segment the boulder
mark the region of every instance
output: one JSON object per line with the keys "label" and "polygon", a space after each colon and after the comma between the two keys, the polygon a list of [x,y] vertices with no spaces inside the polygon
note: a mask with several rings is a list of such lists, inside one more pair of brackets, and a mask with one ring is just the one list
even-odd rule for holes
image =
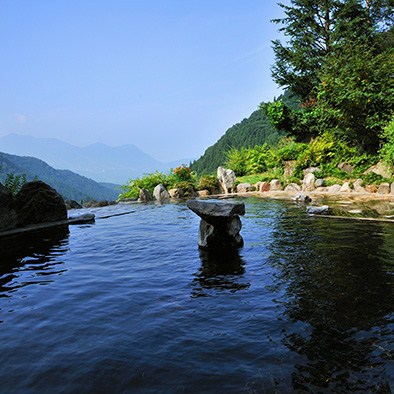
{"label": "boulder", "polygon": [[341,189],[341,185],[337,184],[335,184],[333,185],[329,187],[328,186],[327,192],[330,194],[337,194],[339,193]]}
{"label": "boulder", "polygon": [[186,205],[201,218],[199,230],[198,243],[199,247],[207,249],[218,248],[222,249],[229,248],[237,248],[243,246],[243,240],[240,234],[242,224],[239,215],[244,215],[246,206],[242,203],[233,203],[210,201],[189,200]]}
{"label": "boulder", "polygon": [[394,181],[391,185],[390,190],[390,194],[393,195],[394,195]]}
{"label": "boulder", "polygon": [[363,181],[362,179],[358,179],[354,182],[353,187],[354,191],[357,193],[366,193],[366,191],[364,187],[361,185],[363,185]]}
{"label": "boulder", "polygon": [[331,210],[330,210],[329,206],[325,205],[321,206],[308,206],[306,210],[308,214],[315,215],[325,215],[330,214]]}
{"label": "boulder", "polygon": [[237,193],[245,193],[251,191],[251,184],[249,183],[242,183],[237,185]]}
{"label": "boulder", "polygon": [[325,180],[323,178],[319,178],[315,180],[314,184],[315,188],[324,187],[325,185]]}
{"label": "boulder", "polygon": [[41,223],[59,221],[67,219],[67,211],[65,203],[60,194],[54,189],[42,181],[35,181],[24,184],[15,197],[15,206],[18,217],[18,226],[22,226]]}
{"label": "boulder", "polygon": [[197,193],[199,198],[200,197],[206,197],[210,195],[210,191],[205,189],[203,190],[199,190]]}
{"label": "boulder", "polygon": [[170,198],[179,199],[179,198],[183,198],[183,194],[182,189],[177,188],[173,188],[173,189],[168,190],[168,192],[170,196]]}
{"label": "boulder", "polygon": [[308,203],[312,202],[312,199],[308,196],[303,194],[299,194],[295,196],[294,199],[297,202]]}
{"label": "boulder", "polygon": [[341,163],[339,163],[337,167],[342,171],[347,172],[345,173],[351,174],[354,170],[355,168],[353,166],[343,162]]}
{"label": "boulder", "polygon": [[282,191],[283,189],[281,182],[277,179],[272,179],[270,183],[270,191]]}
{"label": "boulder", "polygon": [[259,187],[259,191],[262,192],[268,192],[270,189],[270,184],[267,182],[261,182]]}
{"label": "boulder", "polygon": [[301,189],[299,185],[295,183],[291,183],[287,185],[284,190],[286,192],[297,192],[301,191]]}
{"label": "boulder", "polygon": [[227,194],[232,192],[235,180],[236,179],[234,171],[230,169],[224,169],[223,167],[219,166],[217,170],[217,177],[221,188],[223,193]]}
{"label": "boulder", "polygon": [[17,227],[18,220],[16,211],[15,210],[15,198],[9,189],[8,189],[0,183],[0,231],[8,230]]}
{"label": "boulder", "polygon": [[371,172],[381,176],[384,178],[390,178],[392,174],[393,170],[390,166],[382,162],[378,162],[377,164],[371,167],[363,173],[366,174],[371,173]]}
{"label": "boulder", "polygon": [[166,189],[161,183],[154,188],[153,195],[156,200],[159,201],[165,200],[170,198],[170,195]]}
{"label": "boulder", "polygon": [[342,193],[351,193],[352,191],[351,186],[350,188],[350,183],[348,182],[346,182],[341,186],[340,191]]}
{"label": "boulder", "polygon": [[310,167],[303,170],[303,172],[304,176],[310,173],[314,173],[319,171],[321,170],[317,167]]}
{"label": "boulder", "polygon": [[314,184],[315,182],[315,176],[311,171],[304,176],[302,187],[302,191],[313,191],[315,188]]}
{"label": "boulder", "polygon": [[140,190],[139,197],[138,201],[144,203],[148,202],[153,201],[153,198],[151,194],[148,189],[143,188]]}
{"label": "boulder", "polygon": [[380,184],[377,193],[380,194],[390,194],[390,184],[385,182],[384,182]]}
{"label": "boulder", "polygon": [[66,200],[65,202],[67,209],[79,209],[83,208],[82,205],[77,202],[78,201],[72,200]]}

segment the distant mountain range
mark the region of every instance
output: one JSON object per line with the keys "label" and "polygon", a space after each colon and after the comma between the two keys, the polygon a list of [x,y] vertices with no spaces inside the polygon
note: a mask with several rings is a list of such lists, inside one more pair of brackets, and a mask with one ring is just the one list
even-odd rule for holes
{"label": "distant mountain range", "polygon": [[81,201],[98,200],[96,201],[109,200],[116,200],[120,191],[116,189],[118,185],[106,184],[99,184],[93,180],[74,173],[68,170],[56,170],[43,161],[32,157],[23,157],[0,152],[0,182],[4,182],[7,174],[11,173],[15,175],[26,175],[28,181],[32,180],[36,177],[45,182],[54,188],[66,199]]}
{"label": "distant mountain range", "polygon": [[47,138],[37,138],[26,135],[10,134],[0,138],[0,152],[5,152],[11,154],[22,156],[30,156],[38,158],[44,161],[56,169],[69,170],[99,182],[107,182],[119,184],[124,184],[130,179],[141,176],[145,173],[150,173],[156,171],[167,171],[181,164],[189,164],[190,159],[179,160],[169,163],[163,163],[155,159],[133,145],[127,145],[116,147],[112,147],[99,143],[90,145],[83,147],[77,147],[67,143],[55,139]]}

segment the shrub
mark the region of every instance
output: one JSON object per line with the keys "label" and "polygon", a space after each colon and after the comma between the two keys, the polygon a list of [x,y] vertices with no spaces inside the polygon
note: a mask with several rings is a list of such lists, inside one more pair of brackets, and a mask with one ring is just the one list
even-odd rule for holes
{"label": "shrub", "polygon": [[27,179],[25,174],[21,175],[17,175],[10,173],[6,175],[6,178],[4,182],[4,186],[11,191],[12,194],[15,195],[17,194],[25,183],[27,183]]}
{"label": "shrub", "polygon": [[394,117],[389,124],[383,129],[382,136],[381,136],[385,143],[379,153],[382,160],[386,163],[390,165],[394,165]]}
{"label": "shrub", "polygon": [[192,178],[192,174],[191,170],[188,166],[182,165],[177,167],[172,171],[175,176],[176,180],[180,182],[186,181],[190,181]]}
{"label": "shrub", "polygon": [[125,191],[119,195],[119,199],[132,198],[134,199],[139,197],[140,189],[144,188],[148,190],[152,193],[155,186],[159,184],[163,184],[163,186],[168,187],[169,181],[168,176],[160,172],[154,172],[156,173],[146,175],[141,178],[137,178],[130,181],[128,185],[123,185],[122,188]]}
{"label": "shrub", "polygon": [[219,189],[219,184],[218,180],[216,176],[210,175],[205,175],[200,177],[199,182],[198,180],[197,190],[209,190],[210,194],[215,194]]}

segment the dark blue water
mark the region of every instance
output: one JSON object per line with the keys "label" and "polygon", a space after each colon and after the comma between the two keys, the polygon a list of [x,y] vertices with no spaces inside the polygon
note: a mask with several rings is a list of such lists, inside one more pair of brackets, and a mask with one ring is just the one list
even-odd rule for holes
{"label": "dark blue water", "polygon": [[198,218],[184,204],[116,206],[94,210],[97,217],[133,210],[132,214],[97,220],[93,225],[77,226],[27,237],[8,239],[1,243],[0,280],[0,393],[193,393],[388,392],[393,389],[394,372],[392,363],[394,230],[392,224],[341,221],[307,217],[303,208],[281,201],[250,199],[246,203],[246,216],[242,218],[245,246],[239,252],[217,255],[199,252],[197,246]]}

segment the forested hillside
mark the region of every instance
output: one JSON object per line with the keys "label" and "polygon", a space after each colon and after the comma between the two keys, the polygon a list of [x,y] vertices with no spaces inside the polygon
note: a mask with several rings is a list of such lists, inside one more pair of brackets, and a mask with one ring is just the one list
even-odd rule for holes
{"label": "forested hillside", "polygon": [[45,182],[54,188],[65,198],[79,201],[96,200],[114,200],[118,197],[115,191],[101,185],[90,179],[67,170],[56,170],[41,160],[31,157],[25,157],[7,154],[0,152],[0,182],[4,182],[7,174],[11,173],[15,175],[26,175],[27,180],[30,181],[37,178]]}
{"label": "forested hillside", "polygon": [[191,164],[191,169],[199,174],[207,174],[214,173],[219,165],[223,165],[226,160],[226,155],[230,148],[234,147],[238,149],[242,147],[251,147],[265,143],[272,144],[276,143],[280,136],[268,121],[264,114],[263,110],[260,109],[255,111],[247,118],[236,124],[227,130],[223,136],[213,145],[208,148],[202,156]]}

